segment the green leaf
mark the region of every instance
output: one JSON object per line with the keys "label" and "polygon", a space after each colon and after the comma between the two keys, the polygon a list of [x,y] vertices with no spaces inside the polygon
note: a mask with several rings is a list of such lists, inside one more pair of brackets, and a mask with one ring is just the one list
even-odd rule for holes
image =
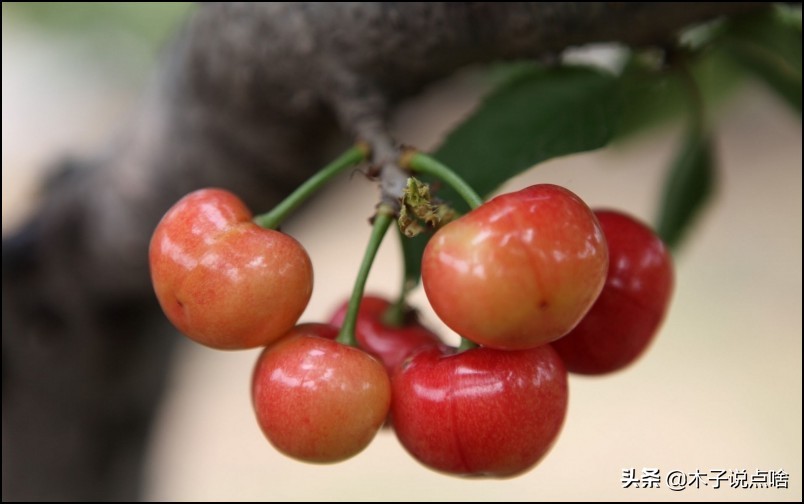
{"label": "green leaf", "polygon": [[[599,148],[607,144],[616,130],[622,104],[617,79],[611,75],[588,67],[565,67],[546,69],[533,67],[517,69],[507,81],[485,99],[471,116],[448,135],[445,141],[432,155],[458,174],[481,195],[486,196],[507,180],[541,162],[555,157]],[[406,277],[411,281],[419,282],[421,256],[428,238],[426,234],[412,239],[403,238]],[[461,213],[469,209],[461,198],[449,187],[437,183],[433,185],[435,196],[449,203]]]}
{"label": "green leaf", "polygon": [[[433,156],[459,174],[481,195],[488,195],[505,181],[538,163],[554,157],[603,147],[612,136],[620,107],[619,96],[616,90],[616,79],[612,76],[590,68],[576,67],[548,69],[534,69],[522,71],[485,99],[476,112],[449,135]],[[438,195],[445,199],[460,199],[443,189]]]}
{"label": "green leaf", "polygon": [[[623,115],[620,122],[615,141],[623,140],[635,134],[643,133],[668,121],[683,117],[688,111],[688,95],[678,73],[671,68],[661,69],[659,62],[646,59],[651,54],[635,53],[629,59],[620,76],[620,92],[624,98]],[[707,50],[697,54],[689,60],[689,70],[698,86],[704,102],[707,108],[713,108],[719,103],[731,98],[745,74],[744,70],[729,56],[716,45]]]}
{"label": "green leaf", "polygon": [[735,19],[729,24],[723,42],[733,59],[750,72],[761,79],[780,95],[784,100],[800,114],[802,98],[802,36],[801,29],[784,16],[782,11],[771,9],[764,13]]}
{"label": "green leaf", "polygon": [[800,32],[802,31],[802,7],[800,4],[796,5],[786,4],[775,4],[774,7],[775,12],[780,22],[789,25]]}
{"label": "green leaf", "polygon": [[656,231],[670,248],[676,248],[687,230],[712,194],[715,181],[713,152],[709,136],[693,128],[686,136],[682,147],[672,165],[665,184]]}
{"label": "green leaf", "polygon": [[642,132],[676,117],[685,112],[686,102],[686,96],[680,82],[673,73],[658,68],[656,62],[646,60],[645,55],[637,54],[632,54],[624,68],[620,78],[620,86],[623,96],[627,97],[627,105],[623,109],[623,116],[620,121],[617,133],[617,140]]}

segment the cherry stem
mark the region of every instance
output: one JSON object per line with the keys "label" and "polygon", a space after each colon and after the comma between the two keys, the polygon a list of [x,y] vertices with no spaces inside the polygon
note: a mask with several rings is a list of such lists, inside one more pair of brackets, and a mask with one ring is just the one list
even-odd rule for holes
{"label": "cherry stem", "polygon": [[458,353],[475,348],[476,348],[480,345],[466,338],[462,337],[461,338],[461,342],[458,348]]}
{"label": "cherry stem", "polygon": [[[465,201],[472,210],[479,207],[484,201],[471,186],[452,170],[435,159],[427,155],[420,152],[411,150],[403,154],[400,160],[400,165],[413,171],[422,173],[437,177],[445,182],[453,188]],[[461,337],[461,342],[458,348],[458,353],[479,346],[471,340]],[[403,292],[396,304],[397,305],[403,305],[406,292],[403,287]]]}
{"label": "cherry stem", "polygon": [[398,299],[386,309],[382,316],[382,321],[385,325],[395,327],[402,327],[405,323],[406,316],[408,311],[408,306],[406,300],[408,294],[416,284],[411,285],[410,281],[407,274],[403,274],[403,282]]}
{"label": "cherry stem", "polygon": [[482,204],[483,200],[471,186],[452,170],[432,157],[417,151],[408,151],[401,156],[400,165],[413,171],[434,176],[442,180],[452,187],[466,202],[472,209],[476,208]]}
{"label": "cherry stem", "polygon": [[355,333],[357,317],[365,286],[371,267],[381,243],[394,218],[394,213],[390,206],[384,204],[379,207],[373,223],[371,235],[361,263],[349,303],[348,310],[336,341],[351,346],[358,346]]}
{"label": "cherry stem", "polygon": [[367,144],[360,142],[323,168],[305,182],[269,212],[254,217],[253,221],[261,227],[269,229],[276,229],[293,211],[334,177],[349,168],[365,160],[371,151]]}

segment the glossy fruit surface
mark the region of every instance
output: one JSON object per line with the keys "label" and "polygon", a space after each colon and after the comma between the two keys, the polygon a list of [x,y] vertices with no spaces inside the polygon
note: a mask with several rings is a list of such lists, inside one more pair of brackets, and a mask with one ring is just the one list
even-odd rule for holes
{"label": "glossy fruit surface", "polygon": [[173,206],[160,221],[151,240],[149,254],[152,282],[163,311],[178,329],[193,340],[208,346],[221,349],[235,349],[250,348],[269,344],[292,328],[306,307],[312,291],[313,273],[309,257],[304,249],[296,240],[280,232],[259,227],[251,221],[252,214],[237,196],[222,189],[202,189],[186,196]]}
{"label": "glossy fruit surface", "polygon": [[445,354],[437,349],[424,349],[411,357],[394,377],[391,415],[394,420],[394,428],[401,443],[415,458],[427,467],[453,475],[491,477],[511,477],[529,470],[545,455],[559,434],[566,413],[568,394],[566,371],[561,361],[549,344],[534,349],[515,351],[504,351],[481,347],[454,354]]}
{"label": "glossy fruit surface", "polygon": [[544,183],[498,196],[440,229],[427,244],[422,261],[422,280],[428,299],[437,315],[457,333],[481,345],[503,349],[533,348],[561,337],[574,327],[595,301],[605,281],[608,257],[605,239],[594,215],[584,202],[569,190]]}
{"label": "glossy fruit surface", "polygon": [[[419,348],[427,346],[436,347],[442,344],[438,336],[416,320],[415,313],[411,313],[402,326],[397,327],[389,325],[383,321],[384,314],[391,305],[389,301],[380,297],[368,295],[363,297],[359,310],[356,327],[356,338],[361,349],[373,355],[381,361],[391,377],[406,357]],[[348,308],[348,301],[339,307],[332,317],[330,323],[339,327],[343,324]]]}
{"label": "glossy fruit surface", "polygon": [[654,338],[667,312],[674,284],[672,257],[662,241],[645,225],[629,216],[617,211],[595,211],[608,242],[610,263],[604,288],[594,305],[577,327],[568,334],[554,343],[554,347],[564,361],[569,371],[584,374],[602,374],[622,369],[640,357]]}
{"label": "glossy fruit surface", "polygon": [[390,403],[390,381],[382,365],[375,359],[359,349],[340,344],[332,339],[337,333],[337,328],[323,324],[304,324],[296,327],[285,337],[265,349],[258,359],[252,379],[252,396],[254,409],[261,429],[273,446],[286,455],[306,462],[325,463],[337,462],[352,457],[364,449],[374,437],[386,418]]}

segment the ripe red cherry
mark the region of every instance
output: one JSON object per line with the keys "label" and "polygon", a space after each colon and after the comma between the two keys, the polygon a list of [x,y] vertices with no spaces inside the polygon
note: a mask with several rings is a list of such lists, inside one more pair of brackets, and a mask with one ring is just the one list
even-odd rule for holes
{"label": "ripe red cherry", "polygon": [[570,191],[557,186],[545,184],[498,196],[440,229],[427,244],[422,261],[422,280],[428,299],[437,315],[453,330],[478,344],[499,349],[518,349],[533,348],[561,337],[574,327],[595,301],[604,283],[608,261],[607,247],[596,218],[584,202]]}
{"label": "ripe red cherry", "polygon": [[322,324],[304,324],[296,327],[286,336],[264,350],[257,361],[252,382],[252,399],[258,422],[267,439],[282,453],[302,461],[318,463],[333,463],[352,457],[361,451],[371,442],[387,416],[390,403],[390,383],[387,373],[378,361],[363,351],[332,341],[338,331],[334,326]]}
{"label": "ripe red cherry", "polygon": [[566,412],[568,395],[567,373],[562,362],[549,344],[531,350],[505,351],[481,347],[454,354],[446,354],[437,349],[423,349],[403,364],[393,381],[391,414],[394,420],[394,428],[401,443],[418,461],[432,469],[455,475],[490,477],[511,477],[531,469],[547,452],[559,434]]}
{"label": "ripe red cherry", "polygon": [[253,215],[236,195],[222,189],[202,189],[186,196],[173,206],[160,221],[151,240],[149,254],[152,282],[163,311],[178,329],[193,340],[208,346],[221,349],[240,349],[268,345],[292,328],[306,307],[312,292],[313,276],[311,261],[303,247],[294,239],[280,232],[259,227],[251,221]]}
{"label": "ripe red cherry", "polygon": [[631,217],[615,211],[595,211],[608,243],[610,264],[604,288],[594,305],[580,323],[568,334],[554,343],[554,347],[564,361],[569,371],[582,374],[603,374],[624,368],[641,356],[653,339],[666,314],[672,293],[674,281],[672,258],[662,241],[648,227]]}
{"label": "ripe red cherry", "polygon": [[[406,357],[419,348],[426,346],[436,347],[442,344],[437,335],[419,323],[413,311],[403,325],[399,327],[390,326],[383,321],[383,316],[390,306],[390,302],[380,297],[367,295],[363,297],[359,310],[356,327],[356,338],[360,347],[367,352],[376,357],[382,362],[391,377]],[[343,324],[348,308],[348,300],[338,309],[332,317],[330,323],[339,327]]]}

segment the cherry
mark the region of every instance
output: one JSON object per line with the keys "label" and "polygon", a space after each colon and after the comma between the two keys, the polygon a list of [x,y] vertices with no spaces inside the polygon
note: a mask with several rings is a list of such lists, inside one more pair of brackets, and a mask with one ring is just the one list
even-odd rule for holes
{"label": "cherry", "polygon": [[605,239],[593,213],[581,199],[568,190],[554,185],[542,184],[498,196],[440,229],[426,246],[422,260],[422,279],[426,294],[436,314],[452,329],[475,343],[499,349],[519,349],[532,348],[557,339],[571,330],[593,304],[604,284],[608,260]]}
{"label": "cherry", "polygon": [[[389,301],[380,297],[368,295],[363,297],[359,310],[356,327],[356,338],[360,347],[367,352],[376,357],[382,362],[391,376],[408,355],[419,348],[426,346],[439,346],[441,342],[437,335],[419,323],[413,311],[409,313],[403,325],[396,327],[384,322],[383,317],[391,305]],[[339,327],[343,324],[348,308],[348,300],[333,315],[329,323]]]}
{"label": "cherry", "polygon": [[674,281],[672,258],[662,241],[646,226],[632,217],[618,212],[601,210],[595,212],[608,242],[609,252],[609,268],[604,288],[594,305],[579,324],[568,334],[554,343],[554,347],[564,361],[569,371],[582,374],[602,374],[622,369],[639,358],[653,340],[666,314],[672,293]]}
{"label": "cherry", "polygon": [[221,189],[202,189],[185,196],[168,211],[158,225],[151,240],[149,254],[152,282],[162,309],[174,325],[191,339],[208,346],[221,349],[235,349],[250,348],[269,344],[292,328],[306,307],[312,292],[313,276],[311,261],[303,247],[294,239],[280,232],[259,227],[251,221],[253,215],[236,195]]}
{"label": "cherry", "polygon": [[341,461],[356,455],[370,443],[386,418],[390,403],[390,383],[386,372],[378,361],[361,350],[333,341],[338,331],[334,326],[323,324],[304,324],[296,327],[286,336],[264,350],[257,362],[252,379],[252,399],[258,422],[263,432],[272,445],[286,455],[306,462],[329,463]]}
{"label": "cherry", "polygon": [[393,380],[392,410],[395,431],[402,445],[421,463],[435,470],[462,476],[511,477],[529,470],[545,455],[559,434],[566,412],[568,395],[567,373],[563,364],[549,344],[532,349],[507,351],[480,347],[457,353],[430,348],[419,351],[403,364]]}

